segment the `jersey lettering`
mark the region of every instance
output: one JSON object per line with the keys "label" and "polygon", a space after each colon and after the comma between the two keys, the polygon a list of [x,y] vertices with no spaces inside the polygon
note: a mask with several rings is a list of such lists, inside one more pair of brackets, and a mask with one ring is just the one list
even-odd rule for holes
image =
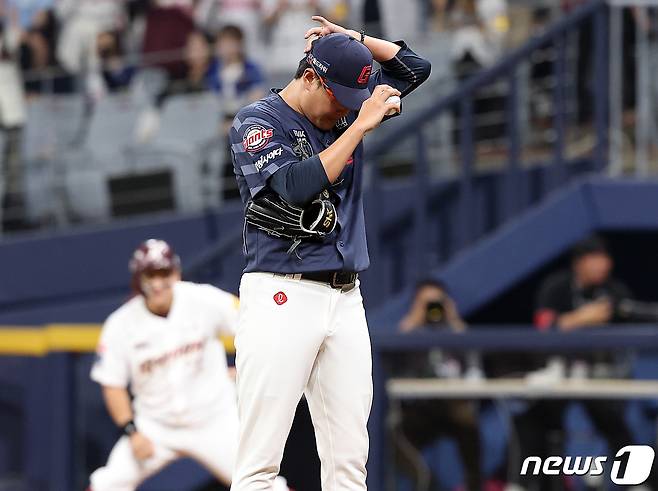
{"label": "jersey lettering", "polygon": [[154,368],[160,367],[165,365],[171,361],[179,358],[185,355],[196,352],[201,352],[207,340],[202,340],[197,342],[186,344],[174,350],[152,359],[147,360],[140,364],[140,370],[147,373],[151,372]]}
{"label": "jersey lettering", "polygon": [[259,171],[273,159],[280,157],[283,153],[283,148],[279,148],[272,151],[267,154],[260,157],[255,163],[256,169]]}

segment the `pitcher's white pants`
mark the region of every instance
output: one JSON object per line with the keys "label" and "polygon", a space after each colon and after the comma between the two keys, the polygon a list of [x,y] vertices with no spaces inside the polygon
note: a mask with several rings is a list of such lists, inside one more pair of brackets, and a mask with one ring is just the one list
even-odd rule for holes
{"label": "pitcher's white pants", "polygon": [[240,429],[240,438],[232,491],[270,491],[277,476],[285,445],[299,400],[304,393],[308,401],[320,459],[323,491],[366,491],[366,464],[368,453],[367,423],[372,401],[372,366],[370,342],[361,294],[358,286],[346,294],[321,283],[278,276],[270,273],[245,273],[242,278],[240,289],[240,319],[235,341]]}

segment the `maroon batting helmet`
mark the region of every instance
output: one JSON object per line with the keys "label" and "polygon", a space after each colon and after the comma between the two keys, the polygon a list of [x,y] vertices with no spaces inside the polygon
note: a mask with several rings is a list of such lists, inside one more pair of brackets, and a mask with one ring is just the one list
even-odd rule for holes
{"label": "maroon batting helmet", "polygon": [[149,239],[141,244],[134,252],[129,263],[129,268],[132,275],[131,281],[133,289],[141,293],[140,282],[140,278],[143,273],[161,270],[180,270],[180,259],[171,246],[163,240],[155,239]]}

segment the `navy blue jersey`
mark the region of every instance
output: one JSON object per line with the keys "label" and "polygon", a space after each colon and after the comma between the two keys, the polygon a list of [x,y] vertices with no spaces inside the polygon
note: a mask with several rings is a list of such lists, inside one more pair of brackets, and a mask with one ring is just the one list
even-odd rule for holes
{"label": "navy blue jersey", "polygon": [[[242,200],[246,203],[252,198],[269,188],[268,180],[278,170],[310,158],[318,158],[318,154],[331,145],[356,118],[357,112],[351,112],[330,131],[320,130],[302,115],[294,110],[273,90],[270,95],[240,110],[234,120],[230,135],[233,164]],[[298,273],[324,271],[344,271],[357,272],[365,270],[369,266],[362,198],[363,144],[359,143],[339,178],[325,191],[337,207],[338,225],[333,233],[321,239],[305,240],[292,253],[288,253],[292,241],[271,236],[244,222],[244,250],[247,260],[246,272]],[[410,50],[403,41],[397,43],[402,47],[393,59],[383,63],[381,69],[371,75],[368,86],[372,90],[376,85],[387,84],[400,90],[403,96],[412,91],[429,76],[430,64]]]}

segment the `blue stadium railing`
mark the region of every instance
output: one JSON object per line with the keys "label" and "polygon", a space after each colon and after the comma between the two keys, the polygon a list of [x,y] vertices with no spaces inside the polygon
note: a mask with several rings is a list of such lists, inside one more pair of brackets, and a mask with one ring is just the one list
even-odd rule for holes
{"label": "blue stadium railing", "polygon": [[[548,163],[554,168],[549,187],[554,188],[565,182],[570,176],[566,168],[569,162],[565,152],[565,136],[567,112],[565,106],[565,91],[567,72],[566,37],[585,22],[594,21],[594,58],[593,79],[597,81],[593,93],[593,99],[596,145],[593,156],[594,168],[601,170],[607,166],[608,72],[607,61],[607,8],[605,2],[594,0],[558,22],[541,35],[534,38],[490,68],[478,73],[461,85],[449,96],[435,101],[406,121],[404,126],[396,130],[394,137],[385,139],[366,149],[373,172],[371,200],[380,195],[381,179],[377,177],[378,162],[384,155],[407,138],[416,138],[414,169],[415,182],[414,231],[415,254],[418,271],[427,271],[429,249],[427,242],[426,225],[431,219],[427,213],[430,189],[428,185],[430,180],[426,140],[423,126],[458,107],[461,118],[461,136],[460,141],[461,173],[459,177],[459,227],[456,250],[469,246],[476,238],[473,228],[475,207],[473,196],[475,153],[473,108],[476,91],[498,80],[506,79],[508,83],[506,103],[506,135],[508,158],[505,176],[507,193],[506,216],[511,218],[521,211],[523,204],[519,202],[518,183],[521,159],[521,149],[519,121],[520,111],[519,68],[537,50],[552,43],[556,48],[554,101],[555,113],[553,124],[556,134],[552,158]],[[374,230],[382,230],[380,213],[374,212],[368,215],[368,225]],[[376,247],[371,253],[374,258],[377,254]],[[379,206],[371,206],[372,210],[378,210]]]}

